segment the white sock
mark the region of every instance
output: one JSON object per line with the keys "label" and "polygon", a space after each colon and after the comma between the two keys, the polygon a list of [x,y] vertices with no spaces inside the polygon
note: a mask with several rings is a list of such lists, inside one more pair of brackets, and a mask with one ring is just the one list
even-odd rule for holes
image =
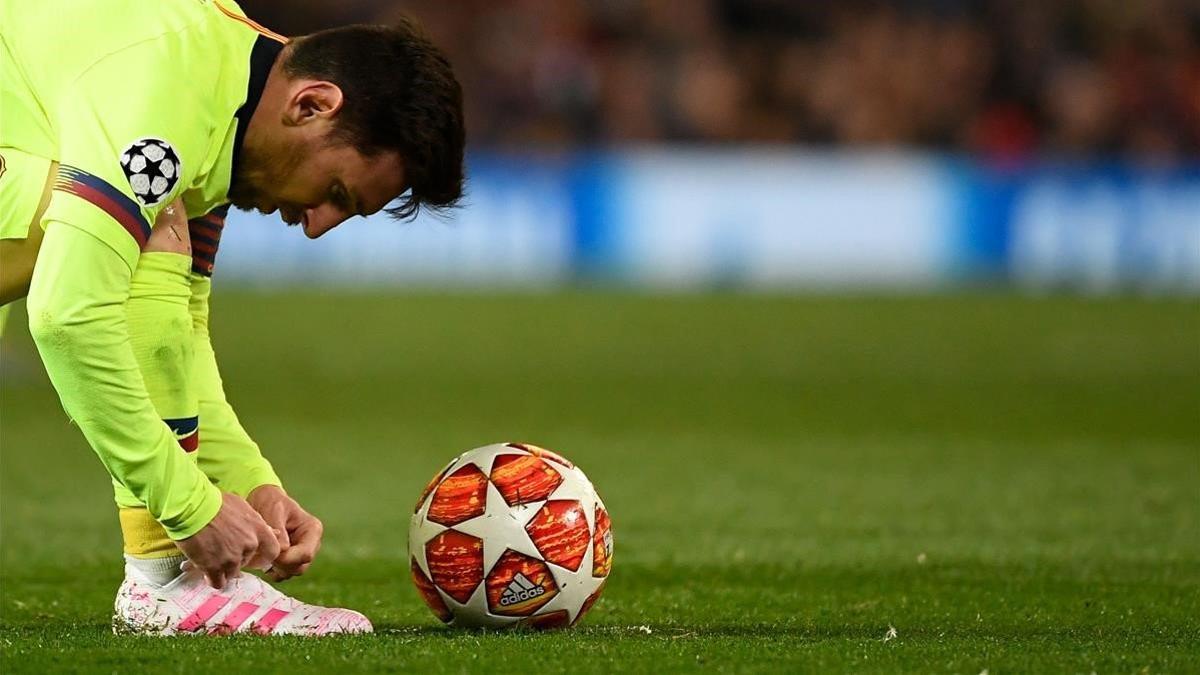
{"label": "white sock", "polygon": [[125,558],[126,564],[134,569],[153,585],[163,586],[181,574],[180,566],[186,559],[183,554],[154,558],[136,558],[126,555]]}

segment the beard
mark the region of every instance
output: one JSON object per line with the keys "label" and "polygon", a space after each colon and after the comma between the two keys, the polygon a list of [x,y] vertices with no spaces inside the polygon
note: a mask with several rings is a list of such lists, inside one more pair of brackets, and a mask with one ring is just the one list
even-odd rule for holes
{"label": "beard", "polygon": [[[268,212],[278,207],[278,196],[279,188],[288,185],[298,167],[304,162],[304,149],[297,147],[280,148],[280,152],[271,152],[265,149],[260,150],[244,145],[237,165],[233,167],[231,183],[227,193],[227,200],[238,209]],[[265,186],[274,186],[273,190]]]}
{"label": "beard", "polygon": [[264,192],[257,187],[264,179],[261,163],[252,151],[247,148],[232,171],[232,180],[227,193],[227,198],[232,205],[241,210],[251,210],[259,207],[266,201]]}

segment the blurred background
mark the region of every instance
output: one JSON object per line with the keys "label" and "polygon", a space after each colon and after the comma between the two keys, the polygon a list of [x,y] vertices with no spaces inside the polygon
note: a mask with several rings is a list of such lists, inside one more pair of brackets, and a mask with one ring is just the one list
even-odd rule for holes
{"label": "blurred background", "polygon": [[[297,498],[328,525],[318,569],[286,587],[304,600],[363,608],[384,631],[380,644],[348,660],[342,644],[301,646],[341,670],[479,670],[480,655],[511,665],[540,652],[554,672],[562,654],[492,637],[407,632],[436,624],[411,588],[403,537],[415,498],[434,472],[463,449],[511,439],[553,447],[586,469],[612,512],[617,551],[613,582],[569,647],[596,658],[585,670],[743,670],[751,657],[772,671],[999,672],[1199,671],[1200,542],[1200,7],[1195,0],[1027,0],[878,2],[795,0],[239,0],[250,16],[287,34],[414,13],[448,52],[464,85],[470,132],[468,198],[447,218],[351,220],[314,243],[276,217],[231,212],[216,265],[212,328],[226,389],[241,418]],[[0,657],[55,644],[62,663],[117,663],[156,648],[103,641],[121,551],[107,477],[63,414],[16,311],[0,348],[0,585],[0,627],[30,638],[0,641]],[[229,663],[242,668],[245,645],[229,642]]]}
{"label": "blurred background", "polygon": [[815,2],[784,0],[348,0],[344,2],[245,0],[244,9],[263,23],[291,36],[349,22],[385,22],[402,13],[415,15],[450,56],[465,89],[472,181],[466,206],[448,220],[425,219],[402,228],[385,221],[343,228],[318,246],[275,227],[230,227],[219,277],[258,283],[308,281],[374,285],[450,282],[473,286],[608,282],[671,287],[941,287],[977,282],[1104,291],[1129,288],[1194,293],[1200,290],[1200,7],[1190,0],[942,0]]}

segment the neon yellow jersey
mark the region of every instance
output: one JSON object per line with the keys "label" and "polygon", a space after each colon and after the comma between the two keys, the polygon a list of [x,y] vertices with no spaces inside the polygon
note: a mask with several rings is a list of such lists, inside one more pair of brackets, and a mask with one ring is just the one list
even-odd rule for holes
{"label": "neon yellow jersey", "polygon": [[[211,521],[222,505],[220,490],[179,446],[176,435],[154,408],[130,341],[126,304],[130,295],[130,279],[158,211],[180,196],[191,216],[206,214],[225,202],[242,137],[285,40],[251,22],[231,0],[0,0],[0,145],[59,162],[60,168],[42,225],[47,228],[27,297],[30,329],[62,404],[128,498],[122,506],[143,505],[175,540],[190,537]],[[240,474],[223,489],[247,489],[254,481],[276,480],[240,427],[229,452],[212,457]],[[211,259],[200,260],[202,271],[211,271]]]}
{"label": "neon yellow jersey", "polygon": [[285,40],[248,19],[232,0],[38,0],[0,0],[0,144],[60,162],[56,193],[42,222],[66,221],[106,242],[133,268],[159,210],[181,195],[188,213],[200,216],[226,201],[235,152],[267,75]]}

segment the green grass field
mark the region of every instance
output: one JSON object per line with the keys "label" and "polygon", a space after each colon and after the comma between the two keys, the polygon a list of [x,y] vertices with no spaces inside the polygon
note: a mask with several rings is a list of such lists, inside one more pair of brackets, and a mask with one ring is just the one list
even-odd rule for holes
{"label": "green grass field", "polygon": [[[326,545],[310,575],[283,587],[306,600],[358,607],[376,622],[376,636],[333,640],[117,638],[108,631],[111,603],[121,575],[119,535],[106,475],[59,407],[19,321],[10,329],[4,353],[0,443],[0,669],[6,673],[66,670],[114,672],[446,671],[585,672],[686,670],[848,672],[1200,672],[1200,305],[1192,301],[1125,299],[1036,299],[987,294],[925,298],[762,297],[737,295],[652,297],[604,293],[505,295],[254,295],[218,292],[213,325],[230,397],[294,495],[327,522]],[[554,634],[456,632],[442,627],[420,601],[408,577],[405,541],[409,512],[424,482],[449,458],[469,447],[521,439],[559,450],[585,468],[612,511],[617,558],[605,595],[578,629]]]}

